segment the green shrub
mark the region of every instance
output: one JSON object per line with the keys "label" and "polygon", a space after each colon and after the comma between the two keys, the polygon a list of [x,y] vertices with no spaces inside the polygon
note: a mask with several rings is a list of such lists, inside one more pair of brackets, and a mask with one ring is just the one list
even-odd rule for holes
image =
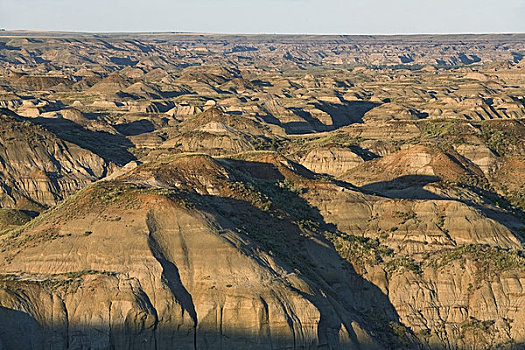
{"label": "green shrub", "polygon": [[392,272],[402,269],[408,270],[418,275],[422,274],[421,263],[417,261],[411,257],[405,256],[397,257],[390,260],[386,263],[386,267],[387,271]]}

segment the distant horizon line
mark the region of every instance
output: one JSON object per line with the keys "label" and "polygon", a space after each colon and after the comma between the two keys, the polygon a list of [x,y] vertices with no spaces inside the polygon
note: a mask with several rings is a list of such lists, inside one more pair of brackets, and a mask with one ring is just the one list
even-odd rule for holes
{"label": "distant horizon line", "polygon": [[417,33],[411,32],[389,33],[323,33],[277,32],[211,32],[189,31],[175,31],[171,30],[161,31],[95,31],[73,30],[53,30],[31,29],[14,29],[0,28],[0,36],[4,33],[25,33],[29,34],[34,33],[79,34],[103,35],[120,34],[172,34],[195,35],[251,35],[255,36],[259,35],[294,36],[306,35],[311,36],[410,36],[433,35],[451,36],[456,35],[524,35],[525,32],[443,32],[439,33],[435,32],[421,32]]}

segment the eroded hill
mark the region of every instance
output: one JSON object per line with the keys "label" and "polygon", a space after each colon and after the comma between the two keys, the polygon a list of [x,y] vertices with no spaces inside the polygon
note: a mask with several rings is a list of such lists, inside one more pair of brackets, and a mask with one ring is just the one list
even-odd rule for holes
{"label": "eroded hill", "polygon": [[151,35],[88,35],[4,32],[0,37],[0,179],[0,348],[23,349],[321,348],[338,349],[519,349],[525,345],[525,76],[523,36],[322,37]]}

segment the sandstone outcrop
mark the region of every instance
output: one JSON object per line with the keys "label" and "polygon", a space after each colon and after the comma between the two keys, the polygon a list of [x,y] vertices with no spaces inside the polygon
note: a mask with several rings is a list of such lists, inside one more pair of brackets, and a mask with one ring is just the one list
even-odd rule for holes
{"label": "sandstone outcrop", "polygon": [[66,196],[107,175],[113,169],[113,165],[105,161],[94,153],[62,140],[43,128],[32,124],[11,113],[3,113],[1,117],[0,156],[2,160],[0,164],[0,175],[2,183],[0,202],[1,208],[19,208],[32,210],[55,205]]}

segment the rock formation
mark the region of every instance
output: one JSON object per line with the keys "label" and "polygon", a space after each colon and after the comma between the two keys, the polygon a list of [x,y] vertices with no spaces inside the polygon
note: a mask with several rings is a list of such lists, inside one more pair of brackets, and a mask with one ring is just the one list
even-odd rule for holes
{"label": "rock formation", "polygon": [[376,36],[253,36],[173,34],[117,34],[103,35],[4,31],[0,37],[0,349],[321,349],[522,349],[525,345],[525,94],[524,35]]}

